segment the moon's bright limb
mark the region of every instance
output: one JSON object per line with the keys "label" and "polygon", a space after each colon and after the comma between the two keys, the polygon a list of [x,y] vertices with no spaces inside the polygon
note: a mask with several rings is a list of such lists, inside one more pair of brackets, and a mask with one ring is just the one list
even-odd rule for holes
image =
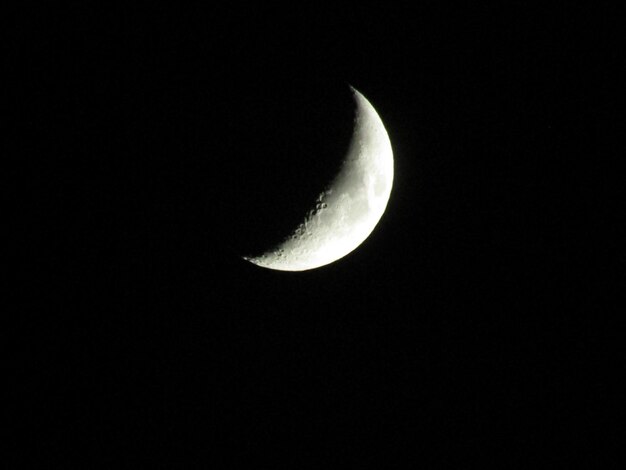
{"label": "moon's bright limb", "polygon": [[299,225],[294,232],[275,248],[257,257],[244,257],[249,261],[259,266],[276,270],[291,271],[300,271],[312,269],[334,262],[356,249],[370,234],[384,213],[390,196],[393,180],[393,155],[390,140],[382,122],[372,105],[360,92],[352,88],[353,96],[356,103],[355,125],[349,149],[339,172],[332,182],[318,197],[313,208],[307,213],[304,222]]}

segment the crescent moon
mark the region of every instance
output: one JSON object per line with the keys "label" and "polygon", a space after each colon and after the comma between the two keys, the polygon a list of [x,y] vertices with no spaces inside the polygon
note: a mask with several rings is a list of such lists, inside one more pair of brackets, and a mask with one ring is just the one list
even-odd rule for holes
{"label": "crescent moon", "polygon": [[392,190],[394,167],[392,147],[386,130],[375,109],[361,93],[350,86],[356,106],[353,133],[348,150],[338,173],[327,188],[322,191],[300,225],[286,238],[274,248],[257,257],[243,257],[248,261],[264,268],[285,271],[302,271],[321,267],[342,258],[357,248],[372,232],[384,213]]}

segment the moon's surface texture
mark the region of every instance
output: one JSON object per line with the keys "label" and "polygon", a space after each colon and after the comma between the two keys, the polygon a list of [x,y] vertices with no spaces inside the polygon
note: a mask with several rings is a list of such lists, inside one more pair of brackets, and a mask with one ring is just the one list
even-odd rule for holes
{"label": "moon's surface texture", "polygon": [[301,224],[278,245],[259,256],[243,258],[261,267],[285,271],[302,271],[317,268],[336,261],[356,249],[370,235],[385,211],[391,192],[394,172],[393,155],[390,140],[382,122],[375,109],[361,93],[351,87],[356,106],[353,135],[347,153],[338,173],[332,181],[319,195]]}

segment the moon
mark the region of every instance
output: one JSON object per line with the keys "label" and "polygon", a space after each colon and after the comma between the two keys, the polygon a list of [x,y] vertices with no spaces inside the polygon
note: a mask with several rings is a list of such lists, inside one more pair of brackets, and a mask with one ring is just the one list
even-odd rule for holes
{"label": "moon", "polygon": [[359,91],[350,86],[356,107],[353,132],[348,150],[337,174],[327,187],[322,190],[301,223],[282,242],[259,256],[242,258],[260,267],[283,271],[301,271],[314,269],[329,264],[342,258],[360,246],[372,232],[384,213],[391,193],[394,173],[393,153],[389,137],[381,119],[372,105]]}

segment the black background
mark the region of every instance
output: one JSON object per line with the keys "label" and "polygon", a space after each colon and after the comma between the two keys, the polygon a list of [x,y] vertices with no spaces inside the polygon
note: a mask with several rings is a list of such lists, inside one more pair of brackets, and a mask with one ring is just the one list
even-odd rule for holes
{"label": "black background", "polygon": [[[15,454],[17,463],[31,456],[53,462],[80,462],[80,468],[192,468],[251,461],[261,467],[309,463],[318,468],[373,460],[390,469],[398,462],[437,468],[481,461],[505,465],[560,462],[569,457],[595,459],[614,445],[601,416],[610,389],[601,367],[607,356],[599,289],[605,286],[596,256],[608,257],[614,247],[590,243],[606,215],[599,206],[599,160],[613,151],[606,136],[617,128],[610,78],[618,66],[610,13],[570,8],[531,8],[524,2],[424,2],[411,9],[379,6],[339,7],[244,8],[78,7],[66,11],[35,9],[19,16],[9,29],[9,73],[20,72],[19,86],[7,96],[21,131],[19,162],[26,179],[10,192],[23,217],[15,219],[17,278],[27,289],[13,291],[19,327],[9,331],[19,340],[11,361],[18,419],[14,434],[30,451]],[[242,250],[261,249],[294,225],[331,174],[349,142],[351,118],[349,83],[373,103],[389,132],[395,156],[395,182],[386,213],[364,245],[340,261],[310,272],[286,273],[257,268],[238,257]]]}

